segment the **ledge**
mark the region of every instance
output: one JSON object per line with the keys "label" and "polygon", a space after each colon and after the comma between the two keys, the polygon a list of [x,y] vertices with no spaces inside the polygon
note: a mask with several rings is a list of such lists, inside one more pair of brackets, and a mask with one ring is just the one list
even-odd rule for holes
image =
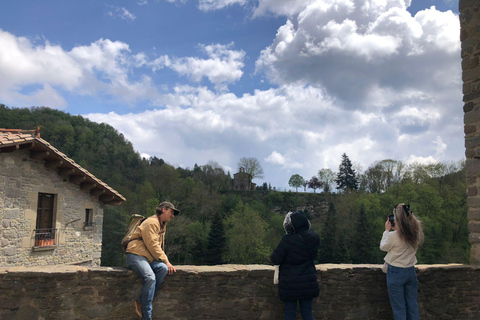
{"label": "ledge", "polygon": [[[0,319],[35,319],[104,320],[111,319],[120,320],[135,319],[133,301],[140,293],[141,281],[134,272],[125,268],[99,267],[88,267],[71,265],[57,266],[13,267],[0,267]],[[193,320],[198,319],[259,319],[270,320],[283,318],[283,304],[278,297],[278,286],[273,284],[273,265],[230,265],[211,266],[178,266],[175,274],[166,278],[154,301],[153,319]],[[386,285],[386,276],[381,270],[382,264],[320,264],[316,266],[320,287],[320,296],[314,300],[314,318],[319,319],[342,320],[347,319],[364,320],[392,320]],[[418,265],[419,293],[418,298],[422,320],[456,319],[480,319],[480,266],[455,264]]]}

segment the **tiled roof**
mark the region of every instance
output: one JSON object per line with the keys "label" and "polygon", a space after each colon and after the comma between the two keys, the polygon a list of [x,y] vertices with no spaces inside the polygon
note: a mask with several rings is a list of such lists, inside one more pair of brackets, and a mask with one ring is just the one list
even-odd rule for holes
{"label": "tiled roof", "polygon": [[62,161],[58,168],[72,169],[72,175],[85,177],[83,182],[93,184],[95,185],[94,189],[99,190],[99,194],[102,194],[104,203],[117,204],[127,200],[123,196],[96,177],[50,144],[39,136],[39,130],[4,129],[0,127],[0,153],[15,151],[17,149],[28,149],[33,152],[38,151],[48,151],[48,154],[43,154],[41,157],[46,161],[51,160]]}
{"label": "tiled roof", "polygon": [[35,130],[30,130],[6,129],[0,128],[0,148],[3,146],[9,146],[23,143],[34,140],[37,133]]}

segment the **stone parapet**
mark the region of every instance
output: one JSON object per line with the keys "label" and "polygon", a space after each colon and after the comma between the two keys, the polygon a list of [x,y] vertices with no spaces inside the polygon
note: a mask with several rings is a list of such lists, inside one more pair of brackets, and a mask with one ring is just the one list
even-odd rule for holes
{"label": "stone parapet", "polygon": [[[0,268],[0,320],[13,319],[23,320],[60,319],[76,320],[103,319],[136,319],[132,303],[141,290],[141,281],[132,271],[122,268],[63,266],[49,267],[22,267]],[[277,285],[273,284],[273,267],[264,265],[222,265],[218,266],[178,266],[176,274],[167,277],[154,301],[153,319],[172,320],[217,319],[283,319],[283,305],[278,298]],[[381,270],[381,265],[342,265],[327,264],[316,266],[321,290],[320,296],[314,300],[314,318],[335,320],[392,319],[386,284],[386,276]],[[452,319],[480,319],[480,267],[464,265],[418,265],[417,270],[419,282],[419,300],[421,318],[425,320]]]}

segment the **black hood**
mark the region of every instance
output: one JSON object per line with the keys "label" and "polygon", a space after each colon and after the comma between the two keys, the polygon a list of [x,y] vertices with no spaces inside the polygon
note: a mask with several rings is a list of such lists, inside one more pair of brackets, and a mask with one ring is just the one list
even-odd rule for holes
{"label": "black hood", "polygon": [[303,211],[295,211],[293,212],[289,212],[286,216],[284,222],[284,227],[285,231],[289,234],[294,233],[299,233],[310,230],[310,223]]}

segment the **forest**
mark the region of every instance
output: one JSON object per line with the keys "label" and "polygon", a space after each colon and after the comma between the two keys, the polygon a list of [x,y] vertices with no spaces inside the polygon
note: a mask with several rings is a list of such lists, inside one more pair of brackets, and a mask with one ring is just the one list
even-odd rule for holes
{"label": "forest", "polygon": [[[158,204],[166,199],[183,211],[167,226],[166,251],[172,264],[212,265],[225,263],[248,264],[270,264],[269,257],[284,233],[283,222],[285,212],[304,209],[312,224],[312,229],[320,234],[322,243],[316,263],[382,263],[384,254],[378,249],[386,218],[398,202],[408,203],[422,222],[426,240],[417,253],[418,263],[468,263],[470,249],[468,239],[465,170],[465,161],[430,164],[406,164],[394,159],[377,160],[364,170],[353,166],[346,153],[339,160],[339,172],[318,167],[318,174],[307,181],[298,175],[293,175],[288,184],[297,191],[282,191],[266,186],[250,191],[230,191],[232,176],[213,160],[190,168],[175,167],[167,163],[168,159],[142,158],[129,141],[109,124],[99,124],[82,117],[45,107],[13,108],[0,104],[0,128],[19,129],[33,129],[40,127],[41,137],[127,198],[120,206],[104,206],[102,266],[124,266],[124,257],[120,244],[131,214],[151,215]],[[305,192],[308,186],[315,192]]]}

